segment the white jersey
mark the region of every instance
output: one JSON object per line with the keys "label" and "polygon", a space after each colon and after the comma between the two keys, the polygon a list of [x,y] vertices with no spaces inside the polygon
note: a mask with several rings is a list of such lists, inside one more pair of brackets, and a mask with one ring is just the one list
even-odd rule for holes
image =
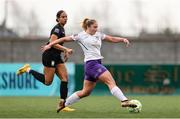
{"label": "white jersey", "polygon": [[102,56],[101,55],[101,50],[100,52],[101,48],[102,40],[104,39],[106,35],[102,33],[98,32],[97,32],[93,35],[91,35],[87,33],[84,31],[83,31],[79,33],[71,36],[72,39],[78,42],[78,43],[81,47],[83,50],[85,58],[84,57],[84,62],[91,60],[103,59],[102,58],[104,57]]}

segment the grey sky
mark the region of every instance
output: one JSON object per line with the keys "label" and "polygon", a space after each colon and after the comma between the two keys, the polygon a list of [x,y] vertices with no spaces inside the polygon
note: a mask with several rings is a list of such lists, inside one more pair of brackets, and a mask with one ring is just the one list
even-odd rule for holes
{"label": "grey sky", "polygon": [[[56,12],[61,9],[65,10],[68,14],[68,22],[66,26],[66,30],[67,34],[78,32],[80,29],[80,22],[86,17],[94,18],[98,21],[100,28],[105,27],[109,27],[114,32],[118,34],[129,35],[137,35],[143,25],[147,30],[151,32],[155,32],[166,27],[171,27],[175,31],[180,32],[180,12],[179,14],[180,8],[180,0],[8,0],[11,1],[16,1],[22,9],[23,13],[27,13],[34,10],[38,16],[39,21],[42,27],[42,31],[41,35],[45,36],[49,36],[49,33],[52,27],[56,24],[55,19]],[[8,13],[9,13],[7,25],[9,28],[13,28],[16,23],[14,23],[12,15],[12,9],[8,8]],[[4,15],[4,0],[0,0],[0,23],[2,22]],[[139,9],[135,8],[135,4],[139,3],[143,4]],[[108,10],[105,9],[104,4],[109,6]],[[137,14],[137,10],[141,10],[141,15]],[[140,22],[139,16],[142,20]]]}

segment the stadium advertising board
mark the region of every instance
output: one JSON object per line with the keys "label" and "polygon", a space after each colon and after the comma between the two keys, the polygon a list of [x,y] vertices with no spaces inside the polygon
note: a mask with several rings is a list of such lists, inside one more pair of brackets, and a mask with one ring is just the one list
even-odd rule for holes
{"label": "stadium advertising board", "polygon": [[[60,82],[59,78],[55,75],[54,79],[51,85],[49,86],[47,86],[34,79],[33,76],[27,73],[17,76],[16,74],[16,70],[25,64],[19,63],[0,63],[0,96],[59,96],[59,90]],[[74,90],[75,85],[74,84],[75,66],[73,63],[66,63],[67,68],[69,76],[69,82],[68,87],[69,91],[68,94],[72,94],[72,93]],[[31,67],[35,70],[42,73],[43,71],[43,65],[39,63],[30,63]]]}
{"label": "stadium advertising board", "polygon": [[[127,93],[150,94],[179,94],[180,90],[180,65],[132,65],[119,65],[114,64],[112,65],[105,65],[109,70],[113,76],[113,77],[116,81],[117,85],[125,92]],[[77,64],[79,65],[76,65],[76,75],[76,79],[81,80],[81,82],[76,80],[76,90],[78,90],[82,88],[82,86],[77,84],[81,83],[82,85],[83,77],[83,65],[81,64]],[[97,84],[94,92],[100,92],[104,91],[109,92],[108,88],[104,84],[100,83],[98,84]]]}

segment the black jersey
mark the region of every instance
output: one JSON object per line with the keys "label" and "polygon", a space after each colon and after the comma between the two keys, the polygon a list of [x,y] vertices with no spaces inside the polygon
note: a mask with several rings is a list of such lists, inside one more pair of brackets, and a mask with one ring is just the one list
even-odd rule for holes
{"label": "black jersey", "polygon": [[[55,68],[57,64],[64,63],[63,59],[61,55],[61,52],[63,51],[53,48],[52,46],[51,48],[47,50],[44,52],[43,51],[42,58],[42,62],[44,66],[49,67],[53,67]],[[59,24],[58,24],[56,25],[55,25],[51,31],[50,36],[53,34],[57,36],[59,38],[57,39],[64,37],[65,35],[65,31],[63,27]],[[63,45],[63,43],[60,43],[60,45]],[[49,43],[50,42],[46,43],[49,44]]]}
{"label": "black jersey", "polygon": [[[55,25],[51,31],[50,36],[50,38],[53,33],[55,35],[59,38],[57,39],[64,37],[65,37],[65,31],[63,27],[59,24]],[[61,53],[61,51],[57,49],[53,48],[49,49],[52,50],[53,50],[53,51]],[[63,43],[58,43],[61,45],[63,45]]]}

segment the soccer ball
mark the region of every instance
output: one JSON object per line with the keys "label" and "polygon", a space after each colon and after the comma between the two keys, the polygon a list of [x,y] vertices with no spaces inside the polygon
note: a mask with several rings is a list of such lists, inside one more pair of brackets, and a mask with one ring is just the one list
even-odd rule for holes
{"label": "soccer ball", "polygon": [[130,102],[136,104],[138,106],[134,108],[130,107],[128,107],[128,111],[132,113],[137,113],[141,112],[142,109],[142,105],[140,101],[138,100],[137,100],[133,99],[135,100],[130,100]]}

